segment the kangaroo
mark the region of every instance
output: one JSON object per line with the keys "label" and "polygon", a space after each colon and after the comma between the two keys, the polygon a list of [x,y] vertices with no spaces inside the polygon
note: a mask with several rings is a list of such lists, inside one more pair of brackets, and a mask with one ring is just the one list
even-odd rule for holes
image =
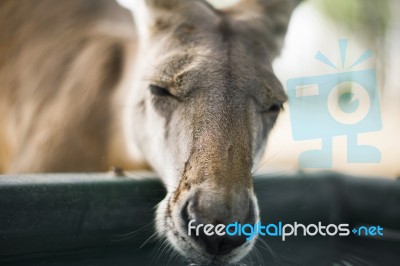
{"label": "kangaroo", "polygon": [[167,188],[167,195],[157,208],[156,217],[157,232],[184,256],[198,263],[235,263],[244,258],[253,247],[255,239],[248,241],[241,237],[213,237],[189,235],[187,229],[189,221],[195,219],[197,224],[256,223],[259,219],[259,210],[253,187],[251,173],[258,165],[263,154],[269,132],[273,126],[286,97],[281,84],[274,74],[271,64],[280,51],[291,14],[298,2],[294,0],[243,0],[227,9],[217,10],[204,0],[135,0],[134,16],[111,0],[71,0],[67,1],[37,0],[23,1],[1,0],[0,8],[0,171],[6,173],[106,171],[114,165],[130,170],[150,167],[156,171]]}

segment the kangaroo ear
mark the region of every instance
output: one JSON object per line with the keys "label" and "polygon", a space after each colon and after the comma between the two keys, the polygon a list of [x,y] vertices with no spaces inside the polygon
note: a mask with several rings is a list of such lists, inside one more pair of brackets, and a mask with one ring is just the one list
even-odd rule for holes
{"label": "kangaroo ear", "polygon": [[274,40],[269,44],[275,48],[276,53],[275,57],[279,53],[283,43],[284,38],[286,34],[292,13],[297,6],[303,0],[241,0],[239,3],[225,11],[234,19],[249,23],[255,25],[263,31],[270,40]]}
{"label": "kangaroo ear", "polygon": [[133,12],[138,32],[141,37],[147,37],[150,33],[152,31],[158,27],[165,27],[165,21],[167,21],[182,8],[185,2],[191,2],[187,0],[134,0],[131,6],[130,6]]}
{"label": "kangaroo ear", "polygon": [[282,36],[282,37],[286,34],[287,30],[290,20],[292,14],[294,10],[301,1],[302,0],[257,0],[258,4],[263,8],[261,9],[264,14],[264,16],[268,21],[273,34],[276,36]]}

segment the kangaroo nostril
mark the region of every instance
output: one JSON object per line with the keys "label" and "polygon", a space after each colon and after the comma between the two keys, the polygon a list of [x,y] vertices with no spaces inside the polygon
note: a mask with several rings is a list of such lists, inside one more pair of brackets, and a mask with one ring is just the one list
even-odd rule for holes
{"label": "kangaroo nostril", "polygon": [[[184,229],[188,230],[188,225],[191,219],[193,219],[192,215],[189,214],[189,201],[188,200],[183,206],[181,210],[181,217],[183,224],[183,228],[186,228]],[[194,233],[194,230],[192,230],[191,234],[193,237]]]}
{"label": "kangaroo nostril", "polygon": [[181,217],[184,222],[188,222],[189,221],[189,217],[188,206],[189,202],[186,202],[183,206],[181,210]]}

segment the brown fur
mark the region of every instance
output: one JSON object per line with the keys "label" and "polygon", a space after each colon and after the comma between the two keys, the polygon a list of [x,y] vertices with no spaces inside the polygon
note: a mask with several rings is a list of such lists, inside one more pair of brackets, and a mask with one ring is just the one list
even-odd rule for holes
{"label": "brown fur", "polygon": [[127,53],[135,46],[134,25],[129,13],[112,1],[89,1],[71,0],[62,2],[47,0],[18,2],[13,0],[3,0],[0,4],[0,120],[0,172],[55,172],[78,171],[107,171],[113,164],[131,169],[136,166],[124,152],[123,138],[120,132],[118,115],[122,108],[115,105],[118,95],[118,86],[124,74]]}

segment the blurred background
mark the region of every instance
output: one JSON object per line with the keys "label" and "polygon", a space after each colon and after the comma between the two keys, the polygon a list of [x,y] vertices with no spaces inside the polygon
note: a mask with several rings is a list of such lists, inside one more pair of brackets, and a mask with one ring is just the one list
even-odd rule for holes
{"label": "blurred background", "polygon": [[[396,140],[400,135],[400,81],[397,76],[400,65],[400,21],[397,15],[400,10],[400,2],[395,0],[312,0],[304,3],[296,10],[292,19],[283,52],[274,64],[275,71],[284,85],[288,79],[299,77],[320,75],[338,72],[314,58],[319,50],[328,57],[335,65],[339,66],[341,61],[338,39],[348,39],[347,64],[351,64],[368,49],[372,50],[373,56],[351,70],[375,69],[377,75],[382,127],[380,131],[358,134],[358,143],[372,145],[379,149],[381,153],[381,163],[347,163],[347,153],[346,136],[334,137],[332,142],[333,146],[333,170],[365,176],[375,176],[396,177],[400,176],[400,142]],[[311,149],[318,149],[321,145],[321,140],[293,141],[289,113],[287,108],[280,118],[277,125],[272,134],[266,154],[266,167],[273,171],[288,171],[298,168],[298,156],[304,151]]]}
{"label": "blurred background", "polygon": [[[274,63],[274,70],[286,88],[286,81],[294,78],[332,74],[344,71],[354,71],[368,69],[375,69],[377,77],[382,125],[382,129],[377,131],[357,134],[358,143],[374,146],[381,151],[381,161],[377,163],[347,163],[347,136],[338,136],[332,138],[333,165],[332,170],[364,176],[379,176],[395,178],[400,176],[400,143],[398,139],[400,135],[400,82],[398,72],[400,68],[400,19],[398,15],[400,8],[400,1],[394,0],[309,0],[303,2],[294,13],[292,19],[281,56]],[[301,153],[308,150],[321,148],[321,139],[314,139],[298,141],[293,140],[290,116],[290,106],[286,105],[270,137],[264,161],[259,170],[264,171],[287,173],[301,169],[298,159]],[[345,65],[342,67],[338,39],[348,39],[348,45]],[[369,48],[372,52],[372,56],[360,64],[351,69],[351,65]],[[315,59],[317,52],[324,54],[338,69],[333,68]],[[218,7],[231,4],[238,1],[226,0],[209,1]],[[304,168],[303,171],[321,170]]]}

